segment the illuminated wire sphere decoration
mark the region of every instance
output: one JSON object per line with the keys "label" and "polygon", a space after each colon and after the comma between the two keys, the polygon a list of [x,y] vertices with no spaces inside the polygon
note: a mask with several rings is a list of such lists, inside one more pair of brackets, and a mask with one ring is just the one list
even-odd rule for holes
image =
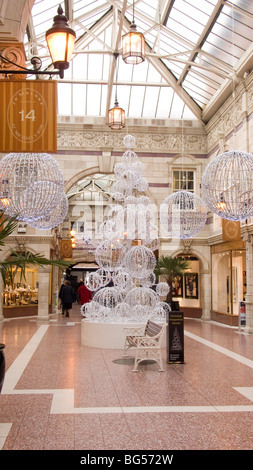
{"label": "illuminated wire sphere decoration", "polygon": [[106,270],[102,268],[99,268],[96,272],[96,278],[98,279],[101,286],[101,287],[105,287],[106,285],[110,283],[111,279],[111,275],[110,271]]}
{"label": "illuminated wire sphere decoration", "polygon": [[3,158],[0,163],[0,199],[3,209],[8,216],[17,216],[18,220],[30,222],[40,219],[47,216],[59,205],[63,195],[64,189],[64,181],[62,172],[58,163],[51,155],[44,153],[10,153]]}
{"label": "illuminated wire sphere decoration", "polygon": [[67,197],[64,193],[62,199],[57,207],[48,215],[42,218],[35,221],[30,222],[30,225],[35,228],[38,229],[46,230],[54,228],[60,225],[63,221],[67,215],[68,211],[68,199]]}
{"label": "illuminated wire sphere decoration", "polygon": [[152,250],[143,245],[135,246],[130,249],[125,256],[124,262],[127,269],[131,274],[134,277],[138,279],[147,278],[151,274],[154,269],[156,265],[156,259],[154,254]]}
{"label": "illuminated wire sphere decoration", "polygon": [[129,134],[127,135],[123,138],[123,144],[126,148],[130,148],[135,147],[136,143],[136,141],[135,137]]}
{"label": "illuminated wire sphere decoration", "polygon": [[129,304],[132,307],[136,306],[134,305],[139,305],[147,307],[153,308],[157,305],[158,299],[156,293],[151,289],[147,287],[134,287],[134,288],[130,290],[127,294],[125,298],[125,302]]}
{"label": "illuminated wire sphere decoration", "polygon": [[110,271],[114,271],[117,267],[121,266],[126,252],[126,248],[121,242],[121,241],[117,239],[115,240],[106,240],[101,243],[96,247],[95,254],[95,259],[98,265],[103,268]]}
{"label": "illuminated wire sphere decoration", "polygon": [[125,292],[133,287],[133,281],[131,276],[129,272],[124,269],[123,267],[118,267],[113,273],[112,278],[114,286],[120,290],[121,292]]}
{"label": "illuminated wire sphere decoration", "polygon": [[162,226],[165,230],[167,236],[171,236],[173,238],[186,239],[191,238],[198,234],[205,226],[207,214],[205,205],[201,198],[195,194],[187,191],[178,191],[173,193],[166,198],[161,205],[160,216],[160,221]]}
{"label": "illuminated wire sphere decoration", "polygon": [[229,151],[219,155],[207,165],[202,177],[202,196],[208,208],[213,212],[225,219],[237,221],[246,219],[253,215],[253,155],[242,151]]}
{"label": "illuminated wire sphere decoration", "polygon": [[156,287],[156,293],[160,296],[162,297],[167,295],[169,293],[170,287],[166,282],[159,282]]}
{"label": "illuminated wire sphere decoration", "polygon": [[96,292],[93,297],[93,301],[99,303],[99,305],[105,307],[110,308],[114,308],[118,303],[122,301],[122,296],[118,289],[114,287],[104,287]]}
{"label": "illuminated wire sphere decoration", "polygon": [[90,272],[86,274],[84,281],[85,286],[91,291],[95,291],[101,288],[101,277],[96,273],[98,272]]}

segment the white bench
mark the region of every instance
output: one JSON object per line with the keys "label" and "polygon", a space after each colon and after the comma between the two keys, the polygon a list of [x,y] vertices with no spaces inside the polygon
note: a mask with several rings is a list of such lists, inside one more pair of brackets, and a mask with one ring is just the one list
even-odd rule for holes
{"label": "white bench", "polygon": [[135,356],[134,367],[133,371],[138,371],[138,366],[141,361],[148,360],[153,360],[159,363],[160,367],[159,371],[164,371],[161,352],[162,342],[163,336],[165,332],[167,324],[165,323],[161,325],[154,322],[150,320],[148,320],[144,328],[142,327],[133,327],[124,329],[126,334],[124,349],[122,355],[125,356],[127,355],[127,351],[131,348],[136,348]]}

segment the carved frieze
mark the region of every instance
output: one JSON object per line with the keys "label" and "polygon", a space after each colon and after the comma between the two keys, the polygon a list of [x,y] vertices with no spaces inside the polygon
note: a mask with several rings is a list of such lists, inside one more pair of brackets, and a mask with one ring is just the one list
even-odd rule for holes
{"label": "carved frieze", "polygon": [[[159,151],[168,153],[172,152],[179,153],[183,151],[191,153],[206,153],[206,135],[200,134],[195,134],[185,135],[173,133],[164,133],[138,132],[134,134],[136,141],[135,151],[136,150],[155,152]],[[107,148],[117,150],[122,150],[123,145],[122,142],[125,134],[121,133],[115,133],[110,131],[106,132],[102,131],[88,131],[62,130],[58,130],[57,141],[58,149],[62,148],[89,149],[96,149]]]}

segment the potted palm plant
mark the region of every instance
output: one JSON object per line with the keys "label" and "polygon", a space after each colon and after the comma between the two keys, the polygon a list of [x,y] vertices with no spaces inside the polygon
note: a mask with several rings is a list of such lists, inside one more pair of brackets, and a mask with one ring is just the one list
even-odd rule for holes
{"label": "potted palm plant", "polygon": [[173,294],[172,287],[173,279],[175,275],[182,275],[189,267],[189,261],[178,258],[174,258],[170,256],[161,256],[158,260],[154,271],[156,276],[163,276],[168,284],[170,288],[166,298],[166,302],[170,304],[172,310],[179,310],[179,302],[172,301]]}
{"label": "potted palm plant", "polygon": [[[6,280],[14,275],[20,268],[21,277],[25,278],[25,270],[28,265],[32,265],[43,266],[47,265],[56,266],[61,269],[65,269],[71,264],[67,261],[61,260],[49,260],[39,253],[33,254],[30,251],[18,252],[11,250],[11,257],[7,260],[0,260],[0,274],[3,280],[3,284],[6,285]],[[12,234],[16,227],[17,227],[18,221],[15,217],[9,218],[4,216],[4,214],[0,209],[0,246],[4,246],[7,237]],[[3,385],[5,373],[5,367],[4,344],[0,343],[0,394]]]}

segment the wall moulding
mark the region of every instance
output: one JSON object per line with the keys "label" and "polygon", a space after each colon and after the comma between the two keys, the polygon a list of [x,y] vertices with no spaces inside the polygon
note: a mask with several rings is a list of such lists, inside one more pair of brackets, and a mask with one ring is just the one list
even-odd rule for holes
{"label": "wall moulding", "polygon": [[174,128],[173,132],[166,132],[159,133],[154,129],[147,131],[147,130],[140,132],[128,129],[123,132],[118,133],[104,130],[99,131],[95,130],[66,130],[58,129],[57,138],[57,144],[58,150],[69,149],[73,149],[98,150],[105,149],[124,152],[123,141],[123,137],[127,134],[134,134],[136,140],[136,144],[134,151],[157,153],[177,153],[181,152],[183,147],[185,152],[207,155],[206,135],[204,131],[192,132],[184,132],[182,136],[182,129],[176,132]]}

